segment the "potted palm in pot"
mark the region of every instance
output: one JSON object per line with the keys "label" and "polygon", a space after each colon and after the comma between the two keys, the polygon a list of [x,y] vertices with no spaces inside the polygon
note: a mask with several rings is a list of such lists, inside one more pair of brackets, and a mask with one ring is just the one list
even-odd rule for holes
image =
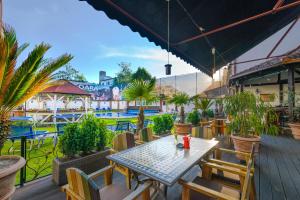
{"label": "potted palm in pot", "polygon": [[[18,45],[14,30],[10,28],[4,28],[0,34],[0,153],[6,140],[10,133],[10,115],[11,111],[22,104],[27,100],[41,91],[54,84],[51,74],[62,66],[69,62],[73,57],[69,55],[64,55],[50,62],[45,62],[44,55],[50,47],[49,45],[43,43],[35,47],[29,54],[27,58],[23,61],[19,67],[16,67],[16,61],[21,52],[29,45],[27,44],[19,46]],[[25,161],[22,157],[14,156],[0,156],[0,199],[10,199],[14,191],[15,178],[17,171],[25,165]]]}
{"label": "potted palm in pot", "polygon": [[144,118],[145,120],[144,113],[144,109],[143,102],[148,102],[155,101],[157,96],[156,96],[154,91],[156,79],[152,79],[148,81],[138,80],[139,79],[134,79],[126,88],[123,93],[124,96],[127,101],[140,101],[139,111],[137,125],[137,133],[143,129],[144,127]]}
{"label": "potted palm in pot", "polygon": [[[242,92],[235,95],[231,96],[225,98],[225,105],[224,109],[227,115],[230,115],[231,120],[228,126],[229,131],[232,133],[231,137],[234,143],[234,147],[237,151],[246,152],[250,152],[253,143],[258,144],[260,143],[260,134],[270,134],[274,135],[278,133],[278,128],[274,122],[277,120],[277,116],[271,106],[260,99],[255,97],[254,93],[248,92]],[[256,145],[256,152],[258,152],[258,145]]]}
{"label": "potted palm in pot", "polygon": [[173,103],[174,104],[178,107],[180,107],[180,111],[179,115],[180,117],[179,122],[174,124],[175,128],[175,133],[180,134],[186,134],[191,132],[191,127],[193,126],[189,123],[185,123],[185,115],[184,106],[189,103],[190,99],[190,97],[185,93],[181,92],[174,95],[173,96],[169,101],[169,103]]}
{"label": "potted palm in pot", "polygon": [[210,107],[212,106],[213,102],[211,99],[206,98],[203,98],[199,99],[198,101],[198,98],[195,102],[195,106],[196,108],[201,110],[202,111],[201,116],[201,120],[205,122],[206,121],[208,121],[208,119],[210,116]]}

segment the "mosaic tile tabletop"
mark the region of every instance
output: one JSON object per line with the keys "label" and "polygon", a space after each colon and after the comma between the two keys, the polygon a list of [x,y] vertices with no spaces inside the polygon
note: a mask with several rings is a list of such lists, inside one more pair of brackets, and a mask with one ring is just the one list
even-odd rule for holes
{"label": "mosaic tile tabletop", "polygon": [[[191,148],[189,150],[181,149],[177,148],[175,142],[174,136],[168,136],[154,141],[108,156],[108,160],[109,159],[115,162],[131,169],[153,179],[161,182],[168,186],[172,185],[191,168],[204,156],[215,147],[218,143],[218,141],[212,140],[206,140],[198,138],[192,138],[190,144]],[[178,141],[183,143],[181,136],[178,136]]]}

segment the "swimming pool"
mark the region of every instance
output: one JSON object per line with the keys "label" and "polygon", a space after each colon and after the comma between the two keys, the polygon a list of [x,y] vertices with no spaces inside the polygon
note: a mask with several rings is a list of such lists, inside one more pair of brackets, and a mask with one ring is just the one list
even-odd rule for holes
{"label": "swimming pool", "polygon": [[[138,115],[138,113],[133,113],[129,112],[131,113],[123,112],[107,112],[103,113],[95,113],[95,116],[99,118],[130,118],[137,117]],[[158,113],[151,113],[145,112],[144,116],[152,116],[160,114]]]}

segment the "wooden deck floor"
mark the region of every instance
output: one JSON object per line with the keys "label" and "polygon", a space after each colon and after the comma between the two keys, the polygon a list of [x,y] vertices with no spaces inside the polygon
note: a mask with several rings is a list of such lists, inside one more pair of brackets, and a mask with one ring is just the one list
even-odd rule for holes
{"label": "wooden deck floor", "polygon": [[257,195],[258,199],[263,200],[280,200],[284,199],[293,200],[300,199],[300,141],[297,141],[291,138],[281,137],[275,137],[265,136],[262,138],[262,142],[259,155],[256,159],[255,180],[257,191]]}
{"label": "wooden deck floor", "polygon": [[[279,137],[263,136],[261,144],[260,153],[256,158],[255,182],[257,193],[257,199],[262,200],[280,200],[285,199],[296,200],[300,199],[300,141],[297,141],[291,138]],[[64,200],[65,196],[64,193],[60,192],[59,188],[52,183],[51,176],[27,185],[17,190],[13,199],[14,200]],[[175,200],[181,199],[181,187],[177,184],[176,184],[168,190],[168,199]],[[197,175],[200,171],[200,167],[195,167],[185,175],[185,179],[191,179]],[[114,176],[114,181],[122,182],[125,185],[124,179],[122,175],[115,173]],[[237,160],[233,157],[227,157],[232,161]],[[101,184],[102,180],[98,180],[99,184]]]}

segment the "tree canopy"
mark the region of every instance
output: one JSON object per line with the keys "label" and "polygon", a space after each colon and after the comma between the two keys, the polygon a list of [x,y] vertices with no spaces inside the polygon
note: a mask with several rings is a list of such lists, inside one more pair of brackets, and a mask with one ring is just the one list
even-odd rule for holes
{"label": "tree canopy", "polygon": [[61,70],[56,73],[53,75],[54,79],[56,79],[61,80],[61,79],[73,81],[86,82],[87,80],[85,76],[77,70],[74,68],[69,64],[67,65],[66,65],[64,70]]}
{"label": "tree canopy", "polygon": [[153,78],[149,72],[143,67],[138,67],[138,68],[132,75],[132,80],[140,80],[151,81]]}
{"label": "tree canopy", "polygon": [[130,83],[132,75],[132,70],[130,69],[131,65],[130,63],[122,62],[118,64],[120,68],[120,70],[116,75],[113,85],[116,86],[117,86],[123,89],[128,83]]}

